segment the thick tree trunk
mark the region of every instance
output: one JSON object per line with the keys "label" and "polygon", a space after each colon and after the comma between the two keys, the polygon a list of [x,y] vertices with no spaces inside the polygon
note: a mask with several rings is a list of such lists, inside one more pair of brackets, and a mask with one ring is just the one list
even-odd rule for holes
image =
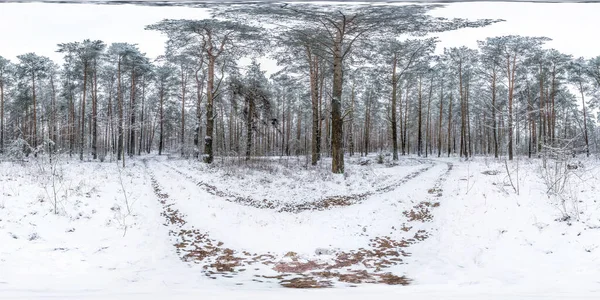
{"label": "thick tree trunk", "polygon": [[332,128],[331,132],[332,138],[332,172],[338,174],[344,173],[344,159],[343,136],[343,121],[341,113],[341,103],[343,83],[342,62],[342,46],[340,33],[336,33],[336,41],[334,45],[333,70],[333,85],[331,105],[331,123]]}
{"label": "thick tree trunk", "polygon": [[[201,67],[196,70],[195,74],[196,86],[196,95],[197,99],[196,108],[196,113],[197,123],[194,141],[194,145],[196,149],[196,157],[197,159],[200,152],[200,145],[199,145],[201,137],[202,129],[201,123],[202,111],[201,107],[202,101],[203,80],[200,79],[198,75],[201,70]],[[231,134],[231,128],[230,131]]]}
{"label": "thick tree trunk", "polygon": [[309,46],[306,46],[307,60],[308,58],[309,66],[310,86],[311,92],[312,114],[312,129],[311,150],[312,154],[311,159],[311,164],[315,166],[320,159],[320,149],[321,137],[320,126],[319,97],[319,88],[318,84],[319,72],[319,67],[318,58],[312,54]]}
{"label": "thick tree trunk", "polygon": [[207,120],[205,143],[204,156],[205,154],[204,161],[206,163],[212,163],[214,158],[213,149],[213,140],[214,122],[213,107],[214,78],[215,58],[212,53],[208,53],[208,66],[207,89],[207,107],[206,116]]}
{"label": "thick tree trunk", "polygon": [[397,65],[397,56],[398,55],[394,54],[393,66],[392,71],[392,82],[391,115],[391,120],[392,140],[393,156],[393,160],[398,160],[398,146],[397,123],[396,109],[397,105],[397,79],[396,75]]}

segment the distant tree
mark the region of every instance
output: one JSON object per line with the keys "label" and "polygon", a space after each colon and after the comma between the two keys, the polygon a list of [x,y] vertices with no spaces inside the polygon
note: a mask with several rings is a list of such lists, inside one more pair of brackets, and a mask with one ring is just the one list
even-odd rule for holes
{"label": "distant tree", "polygon": [[[75,58],[82,68],[83,76],[81,108],[80,151],[80,160],[83,160],[83,156],[85,144],[85,114],[88,78],[88,73],[91,66],[96,74],[96,70],[97,60],[102,53],[106,45],[100,40],[91,41],[87,39],[82,42],[75,42],[58,44],[59,49],[57,51]],[[97,93],[92,93],[93,97],[92,122],[93,120],[92,131],[92,146],[94,159],[97,159],[97,136],[96,107],[96,101]]]}
{"label": "distant tree", "polygon": [[117,99],[118,113],[117,128],[118,132],[117,143],[117,160],[123,159],[123,166],[125,166],[124,135],[124,105],[122,85],[122,70],[126,62],[126,59],[131,56],[136,56],[139,51],[136,45],[125,43],[112,43],[108,49],[107,54],[113,63],[117,63]]}
{"label": "distant tree", "polygon": [[576,88],[579,92],[581,97],[582,108],[583,114],[583,130],[586,149],[586,156],[590,156],[589,147],[589,142],[587,124],[587,111],[585,99],[585,94],[589,92],[590,88],[589,77],[586,76],[586,72],[588,67],[584,58],[580,57],[570,62],[568,74],[569,74],[569,80]]}
{"label": "distant tree", "polygon": [[527,37],[511,35],[512,36],[507,36],[495,37],[486,39],[486,42],[490,44],[499,44],[501,55],[503,62],[503,70],[505,73],[508,89],[508,150],[509,160],[513,160],[514,152],[513,145],[514,139],[513,104],[517,75],[517,71],[526,58],[534,53],[547,41],[551,39],[544,37]]}
{"label": "distant tree", "polygon": [[351,55],[354,49],[363,49],[372,43],[374,38],[379,38],[383,36],[397,36],[401,34],[422,34],[430,32],[438,32],[467,27],[480,27],[496,22],[491,20],[483,20],[472,22],[460,19],[451,20],[432,17],[426,13],[439,6],[415,5],[396,6],[388,5],[378,5],[332,6],[300,4],[286,4],[282,6],[270,5],[263,5],[236,7],[229,10],[229,15],[238,14],[257,16],[263,22],[267,20],[292,31],[301,32],[311,31],[320,35],[309,38],[316,42],[327,54],[327,59],[333,64],[333,71],[331,101],[332,173],[344,173],[343,126],[342,105],[344,61]]}
{"label": "distant tree", "polygon": [[256,61],[252,61],[243,79],[232,78],[231,85],[234,96],[242,98],[244,103],[244,114],[246,118],[246,160],[249,160],[251,156],[253,133],[258,128],[256,123],[262,115],[262,122],[266,123],[271,122],[271,108],[270,93],[268,81],[264,74],[265,72],[260,69],[260,65]]}
{"label": "distant tree", "polygon": [[453,62],[457,69],[456,71],[458,76],[458,87],[460,104],[461,122],[461,133],[460,156],[469,157],[470,147],[468,140],[470,140],[469,127],[468,100],[468,89],[470,78],[477,63],[477,58],[478,54],[477,50],[467,48],[463,46],[464,47],[445,49],[447,54]]}
{"label": "distant tree", "polygon": [[156,74],[156,81],[157,89],[159,100],[159,138],[158,149],[159,155],[162,155],[163,150],[164,146],[164,131],[165,115],[164,111],[165,101],[168,101],[173,89],[176,84],[175,77],[176,70],[173,66],[166,64],[158,66],[155,72]]}
{"label": "distant tree", "polygon": [[[437,39],[432,38],[422,40],[420,39],[415,39],[403,41],[392,39],[381,43],[382,48],[378,51],[387,65],[391,65],[391,109],[390,120],[392,135],[392,146],[393,160],[398,160],[398,137],[397,130],[398,126],[397,109],[398,84],[403,78],[403,76],[417,68],[428,64],[429,57],[435,49]],[[421,136],[421,131],[419,127],[419,137]],[[419,138],[419,145],[421,142],[421,138]],[[419,147],[419,155],[421,148]]]}
{"label": "distant tree", "polygon": [[17,56],[19,61],[18,68],[19,76],[30,79],[31,85],[31,92],[33,111],[31,122],[32,126],[31,146],[35,149],[38,145],[38,136],[37,125],[38,121],[37,116],[37,109],[36,84],[36,79],[40,79],[45,76],[51,61],[48,57],[38,55],[34,53],[29,53]]}
{"label": "distant tree", "polygon": [[0,57],[0,154],[4,154],[5,129],[5,125],[4,121],[5,119],[4,115],[5,97],[5,90],[12,75],[14,70],[11,62],[7,59],[1,56]]}
{"label": "distant tree", "polygon": [[204,154],[204,161],[211,164],[214,158],[213,147],[214,119],[215,119],[214,100],[218,94],[221,81],[215,82],[215,67],[219,63],[223,68],[227,61],[227,56],[238,56],[244,53],[253,52],[259,44],[257,41],[264,41],[259,28],[253,26],[245,25],[233,21],[213,19],[203,20],[165,20],[146,27],[147,30],[157,30],[167,35],[169,44],[182,46],[196,45],[203,49],[207,63],[206,93],[207,97],[206,112],[206,132]]}

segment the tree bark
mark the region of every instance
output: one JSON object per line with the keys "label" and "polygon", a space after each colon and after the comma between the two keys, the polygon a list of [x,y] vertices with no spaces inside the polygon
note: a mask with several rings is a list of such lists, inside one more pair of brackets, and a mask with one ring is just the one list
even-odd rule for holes
{"label": "tree bark", "polygon": [[583,88],[581,81],[580,83],[580,88],[582,100],[583,113],[584,131],[584,136],[586,147],[586,155],[588,158],[590,154],[589,149],[589,143],[587,125],[587,117],[586,104],[585,104]]}
{"label": "tree bark", "polygon": [[208,56],[208,63],[207,92],[207,107],[206,116],[207,120],[205,143],[204,156],[205,154],[204,161],[206,163],[212,163],[214,158],[213,149],[213,139],[214,123],[213,106],[214,78],[215,58],[209,51]]}
{"label": "tree bark", "polygon": [[418,156],[421,156],[422,150],[422,78],[423,77],[419,76],[419,81],[418,102],[418,116],[417,120],[418,124],[417,129],[418,131],[417,136],[418,134],[417,141],[417,152]]}
{"label": "tree bark", "polygon": [[94,86],[92,102],[92,123],[93,121],[92,130],[92,147],[93,159],[96,160],[97,158],[97,131],[98,127],[97,120],[97,93],[98,89],[97,84],[97,62],[95,58],[94,60],[94,73],[93,84]]}
{"label": "tree bark", "polygon": [[397,79],[396,75],[397,65],[397,54],[394,54],[392,73],[392,80],[391,117],[392,140],[393,156],[393,160],[398,160],[398,146],[397,125],[397,118],[396,114],[397,100]]}
{"label": "tree bark", "polygon": [[246,157],[246,161],[249,161],[251,156],[252,141],[253,135],[252,133],[254,126],[253,122],[254,118],[255,104],[253,99],[247,98],[246,101],[247,101],[248,109],[246,135],[247,133],[246,154],[245,152]]}
{"label": "tree bark", "polygon": [[159,155],[162,155],[162,153],[164,145],[164,83],[161,82],[161,85],[159,93],[160,100],[159,113],[160,134],[159,135],[159,147],[158,151]]}
{"label": "tree bark", "polygon": [[83,73],[84,71],[83,92],[81,106],[81,120],[80,145],[80,160],[83,160],[84,147],[85,127],[85,109],[86,95],[87,81],[87,77],[88,61],[84,62],[84,68]]}
{"label": "tree bark", "polygon": [[338,174],[344,173],[344,161],[343,138],[343,120],[341,114],[341,101],[343,84],[342,61],[343,58],[342,53],[342,36],[337,31],[334,45],[333,68],[333,86],[331,105],[331,123],[332,128],[331,132],[332,138],[332,172]]}
{"label": "tree bark", "polygon": [[312,120],[311,157],[311,164],[315,166],[320,158],[320,148],[321,138],[320,125],[319,102],[319,90],[318,85],[319,71],[319,67],[318,58],[311,53],[311,49],[307,44],[306,49],[307,59],[309,63],[309,70],[311,95],[312,111]]}
{"label": "tree bark", "polygon": [[131,82],[130,105],[130,118],[129,139],[129,143],[128,152],[129,156],[133,156],[135,153],[135,144],[136,139],[135,138],[135,119],[136,115],[135,114],[136,109],[135,98],[136,89],[135,72],[135,68],[133,66],[131,76]]}
{"label": "tree bark", "polygon": [[443,108],[444,88],[444,83],[443,78],[441,79],[440,96],[439,119],[438,130],[438,157],[441,157],[442,149],[442,135],[443,115]]}
{"label": "tree bark", "polygon": [[181,68],[181,88],[182,96],[181,117],[181,134],[180,138],[181,148],[181,156],[183,157],[185,154],[185,102],[186,84],[185,71],[184,64],[182,61]]}
{"label": "tree bark", "polygon": [[449,109],[448,123],[447,134],[448,143],[447,146],[447,154],[449,158],[452,150],[452,141],[453,139],[451,138],[452,118],[452,94],[450,94],[449,103],[448,105]]}

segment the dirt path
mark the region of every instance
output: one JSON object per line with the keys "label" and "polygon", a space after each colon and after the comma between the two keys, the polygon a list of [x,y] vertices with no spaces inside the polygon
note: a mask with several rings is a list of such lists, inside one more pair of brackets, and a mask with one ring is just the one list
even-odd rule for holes
{"label": "dirt path", "polygon": [[[294,251],[289,251],[282,257],[273,253],[251,253],[229,248],[222,242],[214,239],[200,229],[195,228],[186,222],[186,215],[177,210],[177,200],[171,198],[157,177],[148,166],[148,162],[144,161],[156,196],[163,208],[161,215],[166,219],[164,225],[169,227],[176,251],[183,261],[201,265],[203,274],[214,279],[219,277],[234,278],[240,281],[235,284],[241,285],[249,281],[269,283],[278,283],[284,287],[297,288],[316,288],[331,287],[335,284],[357,285],[363,283],[375,283],[397,285],[405,285],[410,283],[410,279],[404,276],[398,276],[388,271],[389,267],[405,263],[404,258],[411,255],[406,250],[410,245],[422,241],[429,236],[425,230],[411,230],[410,223],[429,222],[431,214],[429,209],[440,205],[432,200],[441,197],[441,184],[452,167],[449,163],[448,170],[436,180],[436,184],[431,190],[429,200],[422,202],[412,210],[403,212],[407,220],[400,229],[413,237],[395,240],[386,235],[371,239],[369,244],[356,250],[328,253],[325,257],[317,256],[306,259],[301,258]],[[184,178],[184,174],[178,173]]]}
{"label": "dirt path", "polygon": [[305,211],[318,210],[324,210],[358,204],[373,196],[394,190],[432,168],[435,164],[428,160],[420,161],[427,166],[405,176],[391,184],[379,188],[373,191],[348,195],[331,196],[314,201],[302,203],[287,203],[282,201],[265,199],[259,200],[248,196],[246,197],[230,192],[221,190],[211,184],[198,180],[188,173],[172,166],[166,163],[160,163],[169,168],[209,193],[222,199],[230,202],[262,209],[271,209],[280,212],[284,212],[297,213]]}

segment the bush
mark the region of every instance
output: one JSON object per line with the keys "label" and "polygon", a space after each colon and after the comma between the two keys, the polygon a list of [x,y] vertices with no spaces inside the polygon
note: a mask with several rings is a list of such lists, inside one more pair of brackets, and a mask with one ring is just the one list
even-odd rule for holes
{"label": "bush", "polygon": [[380,151],[377,155],[377,163],[379,164],[383,164],[385,161],[385,154],[381,152]]}

